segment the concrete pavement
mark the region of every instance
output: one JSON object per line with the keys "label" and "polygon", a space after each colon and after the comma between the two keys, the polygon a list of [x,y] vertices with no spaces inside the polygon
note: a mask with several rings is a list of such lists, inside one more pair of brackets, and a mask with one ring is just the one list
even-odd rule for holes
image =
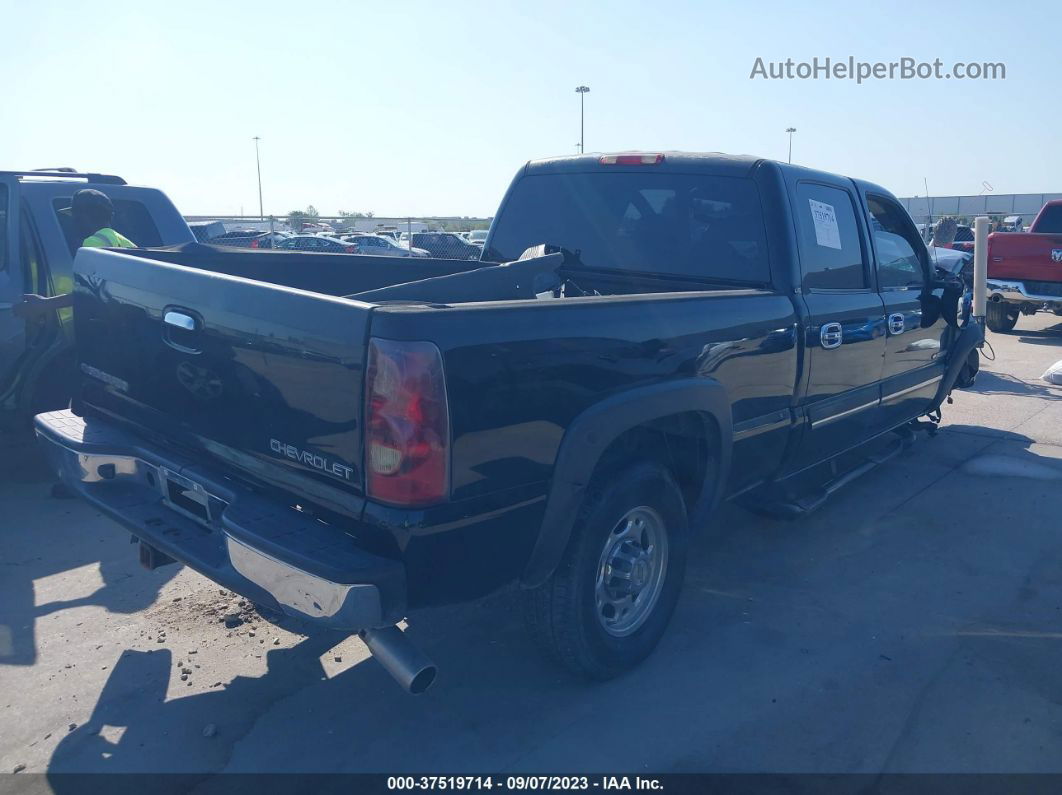
{"label": "concrete pavement", "polygon": [[976,387],[945,407],[943,432],[852,484],[810,517],[792,522],[768,520],[727,505],[712,531],[698,538],[680,606],[661,647],[641,668],[610,683],[587,685],[541,659],[523,633],[513,594],[414,615],[408,631],[440,665],[435,688],[417,699],[400,692],[355,638],[309,638],[273,625],[196,573],[171,567],[143,572],[125,533],[78,501],[53,499],[40,475],[16,468],[0,488],[0,771],[227,771],[548,772],[552,771],[973,772],[1062,772],[1062,389],[1038,378],[1062,353],[1062,324],[1056,316],[1021,318],[1013,335],[989,334],[997,359],[984,365]]}

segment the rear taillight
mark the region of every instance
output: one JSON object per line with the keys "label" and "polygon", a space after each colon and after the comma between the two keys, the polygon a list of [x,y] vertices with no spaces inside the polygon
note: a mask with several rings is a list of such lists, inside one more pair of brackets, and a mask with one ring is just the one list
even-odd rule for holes
{"label": "rear taillight", "polygon": [[450,428],[441,353],[431,342],[407,342],[372,338],[369,345],[366,379],[365,465],[367,494],[370,498],[396,505],[409,506],[429,504],[447,499],[449,491]]}
{"label": "rear taillight", "polygon": [[259,240],[257,239],[253,239],[250,243],[250,247],[255,249],[259,248]]}
{"label": "rear taillight", "polygon": [[604,155],[599,158],[599,163],[603,165],[657,165],[664,161],[664,153],[632,153],[630,154],[622,154]]}
{"label": "rear taillight", "polygon": [[348,253],[356,253],[357,250],[355,246],[347,246],[345,250],[347,254]]}

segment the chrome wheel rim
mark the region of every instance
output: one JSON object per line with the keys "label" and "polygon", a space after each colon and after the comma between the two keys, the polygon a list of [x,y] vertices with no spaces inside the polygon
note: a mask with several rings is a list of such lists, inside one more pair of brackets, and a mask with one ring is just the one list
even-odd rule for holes
{"label": "chrome wheel rim", "polygon": [[636,631],[647,620],[660,596],[666,576],[668,557],[668,540],[664,521],[658,512],[648,506],[639,506],[628,511],[617,523],[607,537],[599,559],[595,588],[596,614],[601,625],[608,634],[617,637],[624,637]]}

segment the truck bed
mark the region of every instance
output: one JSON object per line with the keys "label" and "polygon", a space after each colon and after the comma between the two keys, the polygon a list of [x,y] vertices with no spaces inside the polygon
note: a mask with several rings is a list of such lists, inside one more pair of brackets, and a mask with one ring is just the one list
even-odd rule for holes
{"label": "truck bed", "polygon": [[[589,403],[638,383],[693,374],[680,371],[696,360],[704,374],[721,374],[734,385],[734,421],[787,410],[796,383],[797,361],[794,308],[790,298],[762,289],[738,289],[636,275],[583,272],[570,282],[559,253],[504,265],[322,254],[245,253],[194,245],[179,249],[126,252],[82,249],[76,260],[75,311],[83,385],[76,407],[155,434],[193,453],[210,456],[245,477],[310,497],[328,509],[358,518],[363,508],[362,410],[368,337],[429,340],[444,353],[454,433],[453,497],[470,496],[509,486],[545,481],[565,423]],[[484,451],[475,440],[490,427],[511,438],[501,462],[498,445]],[[513,361],[497,371],[499,350]],[[584,384],[577,393],[565,381]]]}

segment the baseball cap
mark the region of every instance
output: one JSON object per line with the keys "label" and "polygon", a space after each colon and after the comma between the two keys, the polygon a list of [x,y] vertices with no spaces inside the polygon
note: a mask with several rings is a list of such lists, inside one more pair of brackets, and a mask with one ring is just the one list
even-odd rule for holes
{"label": "baseball cap", "polygon": [[109,197],[102,192],[94,189],[81,189],[73,195],[70,206],[59,211],[66,215],[71,215],[76,208],[80,212],[97,210],[105,210],[113,213],[113,205]]}

